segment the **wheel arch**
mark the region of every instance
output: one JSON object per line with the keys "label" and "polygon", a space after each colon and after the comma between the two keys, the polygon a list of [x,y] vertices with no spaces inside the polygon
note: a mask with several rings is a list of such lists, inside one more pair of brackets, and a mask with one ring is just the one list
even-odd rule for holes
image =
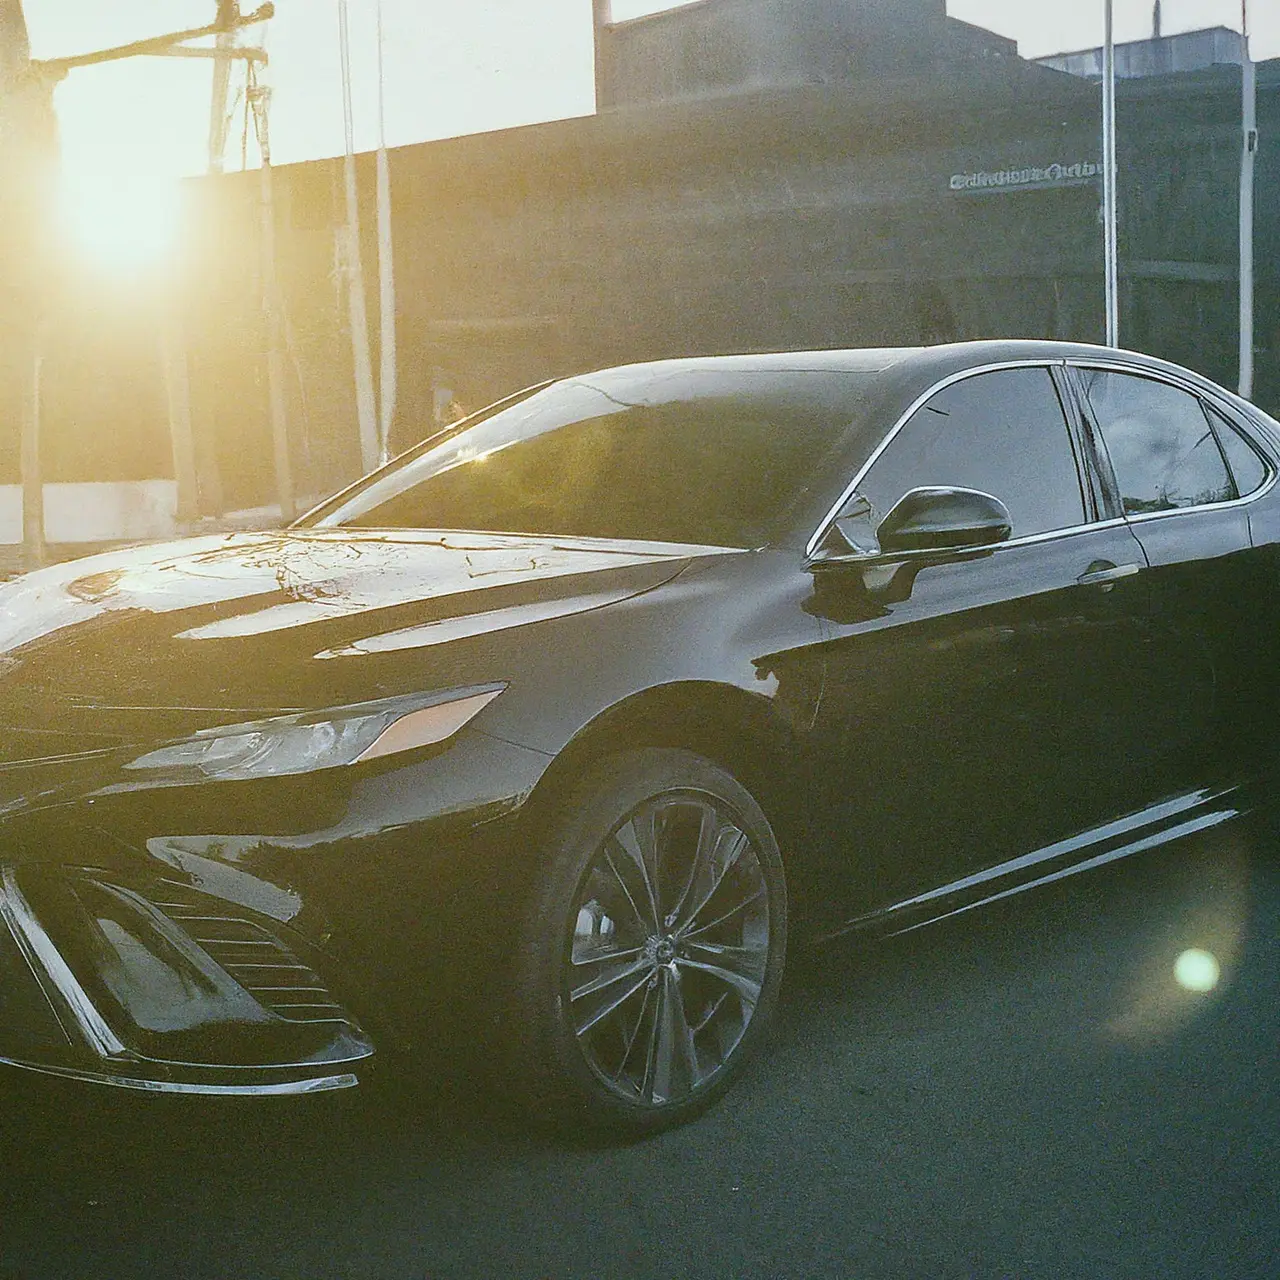
{"label": "wheel arch", "polygon": [[610,755],[646,747],[669,747],[692,751],[727,770],[752,794],[768,819],[788,863],[792,863],[791,851],[803,841],[802,764],[804,743],[798,730],[786,721],[770,699],[735,686],[708,681],[679,681],[641,691],[604,710],[579,730],[548,767],[530,797],[526,810],[535,824],[554,819],[560,800],[589,766]]}

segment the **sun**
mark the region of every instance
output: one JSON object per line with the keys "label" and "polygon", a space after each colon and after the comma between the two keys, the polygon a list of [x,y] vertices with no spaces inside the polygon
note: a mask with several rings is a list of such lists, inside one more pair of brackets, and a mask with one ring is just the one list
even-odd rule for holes
{"label": "sun", "polygon": [[210,72],[179,61],[155,67],[139,60],[76,69],[56,88],[54,103],[57,115],[60,182],[58,231],[68,250],[90,269],[123,272],[157,269],[173,257],[182,223],[183,176],[202,172]]}
{"label": "sun", "polygon": [[95,263],[107,269],[134,270],[158,264],[171,255],[175,247],[182,206],[182,186],[176,177],[108,169],[91,165],[63,166],[59,186],[59,209],[64,230],[72,244]]}

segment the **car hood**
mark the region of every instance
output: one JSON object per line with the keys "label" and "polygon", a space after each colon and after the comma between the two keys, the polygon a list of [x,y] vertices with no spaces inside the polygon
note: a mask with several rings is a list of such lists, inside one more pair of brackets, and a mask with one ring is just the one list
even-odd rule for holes
{"label": "car hood", "polygon": [[404,692],[395,681],[431,681],[423,663],[379,664],[380,684],[370,689],[363,664],[324,661],[344,653],[430,649],[445,641],[600,607],[650,589],[674,577],[692,557],[726,549],[666,543],[429,531],[306,530],[208,537],[103,554],[24,575],[0,588],[0,761],[47,755],[61,747],[49,734],[99,732],[116,740],[183,732],[211,711],[262,712],[310,709]]}

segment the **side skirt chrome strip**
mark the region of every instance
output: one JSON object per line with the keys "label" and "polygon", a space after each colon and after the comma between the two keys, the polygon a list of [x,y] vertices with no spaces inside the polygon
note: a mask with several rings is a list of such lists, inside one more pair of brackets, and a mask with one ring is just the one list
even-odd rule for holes
{"label": "side skirt chrome strip", "polygon": [[[1139,853],[1241,816],[1248,808],[1235,788],[1214,791],[1202,790],[1179,796],[1041,848],[905,900],[852,919],[837,928],[822,932],[819,941],[856,931],[874,931],[893,937],[1036,887]],[[1010,886],[955,905],[957,898],[1000,882]],[[1021,875],[1055,862],[1062,864],[1056,869],[1025,881]],[[894,927],[903,918],[913,922]]]}
{"label": "side skirt chrome strip", "polygon": [[1240,816],[1234,809],[1212,812],[1123,845],[1118,848],[1030,881],[1020,884],[926,920],[891,931],[889,936],[899,936],[1010,897],[1157,847],[1174,840],[1212,828]]}

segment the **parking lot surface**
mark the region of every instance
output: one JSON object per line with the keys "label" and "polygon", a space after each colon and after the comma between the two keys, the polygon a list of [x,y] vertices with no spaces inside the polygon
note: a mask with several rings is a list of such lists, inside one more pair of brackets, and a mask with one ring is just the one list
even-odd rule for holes
{"label": "parking lot surface", "polygon": [[0,1078],[0,1276],[7,1277],[283,1277],[1056,1277],[1271,1278],[1280,1272],[1280,1092],[1280,838],[1239,825],[885,943],[830,945],[794,960],[779,1029],[759,1063],[719,1107],[687,1128],[623,1148],[520,1131],[493,1105],[455,1052],[414,1076],[398,1068],[347,1094],[246,1103],[95,1092],[6,1071]]}

